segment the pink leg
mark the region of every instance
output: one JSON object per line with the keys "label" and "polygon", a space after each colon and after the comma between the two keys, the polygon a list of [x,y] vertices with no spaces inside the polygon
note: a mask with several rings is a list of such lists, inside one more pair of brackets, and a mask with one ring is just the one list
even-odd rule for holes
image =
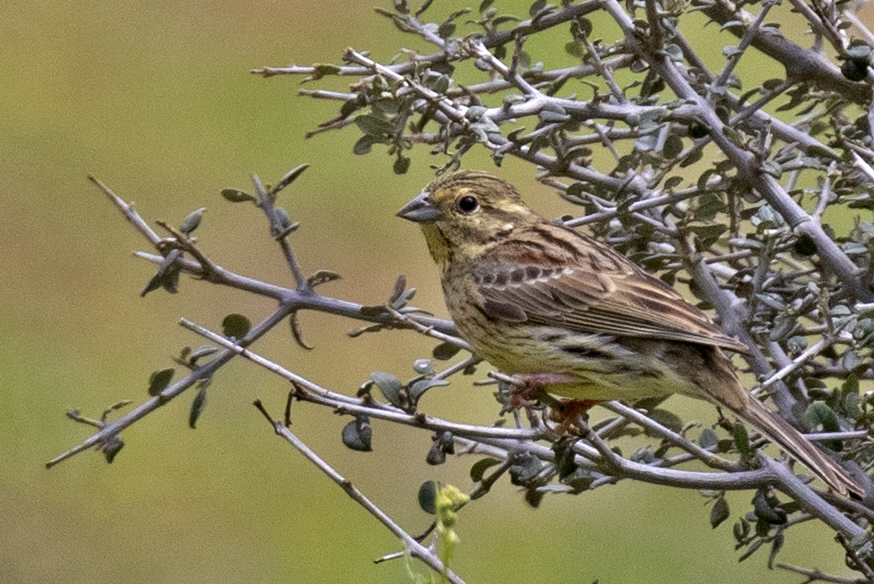
{"label": "pink leg", "polygon": [[522,382],[522,385],[515,386],[511,393],[511,407],[515,409],[532,406],[536,403],[535,393],[539,390],[553,384],[575,381],[575,377],[569,374],[560,374],[539,373],[535,374],[517,374],[512,377]]}
{"label": "pink leg", "polygon": [[583,400],[567,399],[559,401],[559,407],[553,407],[550,413],[550,419],[558,423],[556,430],[559,434],[563,434],[567,433],[571,425],[576,422],[577,418],[581,415],[585,415],[592,407],[603,402],[605,400]]}

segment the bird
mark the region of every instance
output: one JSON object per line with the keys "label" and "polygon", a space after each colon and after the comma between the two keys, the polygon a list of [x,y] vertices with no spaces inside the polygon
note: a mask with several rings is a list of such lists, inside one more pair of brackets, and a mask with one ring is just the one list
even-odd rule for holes
{"label": "bird", "polygon": [[794,427],[746,391],[725,351],[749,352],[747,345],[723,332],[702,311],[685,300],[678,291],[595,238],[544,218],[528,207],[513,184],[484,171],[462,170],[441,175],[396,213],[399,217],[420,224],[431,256],[439,268],[446,305],[460,336],[470,344],[476,355],[528,385],[557,396],[592,403],[609,400],[633,401],[643,398],[679,394],[711,402],[732,412],[813,472],[835,492],[860,498],[865,492],[840,465],[806,439]]}

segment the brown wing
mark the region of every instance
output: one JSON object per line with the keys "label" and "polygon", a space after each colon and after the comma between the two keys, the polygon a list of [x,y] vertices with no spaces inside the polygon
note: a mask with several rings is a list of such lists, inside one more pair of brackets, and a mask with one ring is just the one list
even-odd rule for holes
{"label": "brown wing", "polygon": [[726,335],[699,310],[685,301],[676,290],[641,269],[608,247],[590,238],[560,226],[544,223],[532,227],[504,241],[481,257],[474,270],[474,281],[483,297],[485,311],[493,318],[562,327],[581,332],[610,334],[619,337],[632,337],[684,341],[746,352],[744,344]]}

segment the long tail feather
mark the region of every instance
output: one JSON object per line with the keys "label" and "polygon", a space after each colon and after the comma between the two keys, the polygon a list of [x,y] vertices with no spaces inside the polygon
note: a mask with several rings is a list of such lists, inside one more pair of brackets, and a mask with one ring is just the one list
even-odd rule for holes
{"label": "long tail feather", "polygon": [[846,496],[851,493],[860,498],[864,497],[865,490],[853,480],[844,469],[803,436],[785,420],[770,410],[755,398],[748,396],[746,407],[741,409],[730,408],[737,417],[751,425],[797,461],[802,463],[836,492]]}

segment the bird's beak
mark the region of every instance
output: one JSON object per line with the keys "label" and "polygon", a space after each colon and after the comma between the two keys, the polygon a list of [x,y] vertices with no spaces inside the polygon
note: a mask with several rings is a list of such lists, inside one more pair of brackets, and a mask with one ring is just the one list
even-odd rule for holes
{"label": "bird's beak", "polygon": [[437,219],[438,215],[438,211],[430,202],[428,198],[431,193],[424,191],[399,210],[396,214],[397,216],[414,222],[421,223],[431,222]]}

